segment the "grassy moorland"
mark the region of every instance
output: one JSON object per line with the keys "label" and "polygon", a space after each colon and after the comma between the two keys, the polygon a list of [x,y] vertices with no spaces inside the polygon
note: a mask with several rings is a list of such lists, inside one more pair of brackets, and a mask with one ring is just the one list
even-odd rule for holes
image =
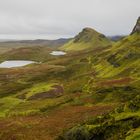
{"label": "grassy moorland", "polygon": [[91,29],[84,30],[72,40],[61,47],[59,49],[67,51],[67,54],[63,56],[52,56],[48,53],[55,49],[40,47],[28,47],[12,49],[2,53],[0,56],[0,60],[24,59],[37,61],[42,63],[33,64],[20,68],[0,69],[0,139],[5,140],[13,139],[18,140],[88,140],[138,140],[140,137],[140,99],[139,94],[140,88],[139,73],[140,66],[139,64],[140,52],[139,48],[140,44],[140,34],[139,30],[135,30],[132,34],[122,39],[115,43],[110,42],[106,37]]}
{"label": "grassy moorland", "polygon": [[48,47],[57,48],[63,45],[69,41],[71,39],[67,39],[61,38],[62,39],[52,40],[45,40],[41,39],[33,40],[25,40],[17,41],[19,40],[15,41],[17,40],[5,41],[0,42],[0,54],[4,53],[5,52],[9,51],[13,49],[21,48],[25,48],[28,47],[26,48],[33,47]]}
{"label": "grassy moorland", "polygon": [[[140,139],[139,129],[140,125],[140,97],[139,92],[140,82],[139,75],[140,75],[139,71],[140,67],[139,62],[140,64],[139,56],[140,58],[140,52],[139,48],[140,44],[140,30],[135,30],[131,35],[121,40],[116,43],[111,47],[102,52],[96,56],[91,57],[91,63],[92,67],[95,71],[96,74],[92,77],[90,79],[86,85],[84,91],[88,93],[93,95],[94,100],[103,103],[111,102],[115,103],[119,103],[119,106],[112,111],[104,115],[92,118],[87,121],[80,124],[65,132],[64,132],[62,136],[58,137],[59,140],[76,140],[81,139],[88,140],[92,140],[96,139],[101,140],[118,140],[122,139],[131,140],[136,140]],[[135,25],[138,26],[140,25]]]}

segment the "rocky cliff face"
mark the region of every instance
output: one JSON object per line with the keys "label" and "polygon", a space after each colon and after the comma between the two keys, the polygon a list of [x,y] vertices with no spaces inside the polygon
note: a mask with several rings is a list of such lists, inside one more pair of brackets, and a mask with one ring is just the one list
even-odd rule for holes
{"label": "rocky cliff face", "polygon": [[131,34],[133,34],[137,32],[138,33],[140,33],[140,17],[139,17],[135,26]]}

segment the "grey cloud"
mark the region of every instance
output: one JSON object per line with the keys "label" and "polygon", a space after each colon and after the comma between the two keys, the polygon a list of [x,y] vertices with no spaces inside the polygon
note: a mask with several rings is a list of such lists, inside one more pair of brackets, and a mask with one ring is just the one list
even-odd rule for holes
{"label": "grey cloud", "polygon": [[27,37],[34,38],[39,37],[54,38],[74,36],[76,34],[84,27],[91,27],[107,35],[126,34],[130,33],[139,15],[140,11],[139,4],[140,6],[140,0],[23,0],[0,0],[0,37],[4,38],[5,37],[9,37],[14,36],[12,37],[29,38]]}

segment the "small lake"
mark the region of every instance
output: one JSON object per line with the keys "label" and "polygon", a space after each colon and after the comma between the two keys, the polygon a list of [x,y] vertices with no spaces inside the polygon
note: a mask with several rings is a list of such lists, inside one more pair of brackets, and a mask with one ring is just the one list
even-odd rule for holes
{"label": "small lake", "polygon": [[31,61],[19,60],[8,60],[10,61],[5,61],[1,63],[0,64],[0,68],[9,68],[20,67],[25,66],[29,64],[36,63],[35,61]]}
{"label": "small lake", "polygon": [[66,52],[60,51],[53,51],[49,54],[56,56],[66,55]]}

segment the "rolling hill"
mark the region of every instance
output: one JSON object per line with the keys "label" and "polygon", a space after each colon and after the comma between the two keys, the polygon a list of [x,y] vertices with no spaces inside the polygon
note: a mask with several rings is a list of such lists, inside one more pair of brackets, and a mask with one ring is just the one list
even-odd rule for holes
{"label": "rolling hill", "polygon": [[119,139],[126,140],[140,140],[140,97],[139,93],[140,89],[140,46],[140,17],[138,20],[131,34],[116,43],[110,48],[105,51],[100,53],[96,55],[96,60],[94,55],[92,58],[92,66],[96,73],[96,75],[90,78],[89,82],[86,85],[86,92],[92,94],[96,101],[104,103],[107,102],[120,102],[120,104],[115,110],[111,112],[101,116],[95,117],[74,127],[59,137],[58,136],[58,140],[77,140],[81,139],[94,140],[121,140]]}
{"label": "rolling hill", "polygon": [[105,36],[105,35],[99,33],[93,29],[91,28],[85,28],[76,36],[74,36],[76,37],[68,42],[69,43],[64,44],[64,46],[63,46],[59,49],[66,51],[79,51],[83,50],[96,48],[101,47],[105,47],[111,45],[111,41],[106,37]]}
{"label": "rolling hill", "polygon": [[5,140],[13,139],[30,140],[55,140],[53,139],[62,140],[138,140],[140,137],[140,97],[139,93],[140,89],[140,40],[139,23],[140,19],[139,18],[131,34],[113,44],[103,35],[90,28],[86,28],[73,39],[59,49],[62,50],[67,51],[67,55],[61,56],[51,57],[47,54],[51,51],[42,47],[36,48],[32,46],[29,50],[29,47],[9,50],[9,56],[7,52],[0,56],[3,60],[16,58],[21,59],[25,57],[32,60],[42,60],[42,63],[29,65],[21,68],[4,69],[0,69],[0,139]]}
{"label": "rolling hill", "polygon": [[63,45],[72,39],[59,38],[61,39],[51,40],[45,40],[41,39],[33,40],[23,40],[3,41],[0,42],[0,54],[4,53],[11,50],[12,49],[24,48],[29,47],[27,48],[32,47],[44,47],[57,48]]}

